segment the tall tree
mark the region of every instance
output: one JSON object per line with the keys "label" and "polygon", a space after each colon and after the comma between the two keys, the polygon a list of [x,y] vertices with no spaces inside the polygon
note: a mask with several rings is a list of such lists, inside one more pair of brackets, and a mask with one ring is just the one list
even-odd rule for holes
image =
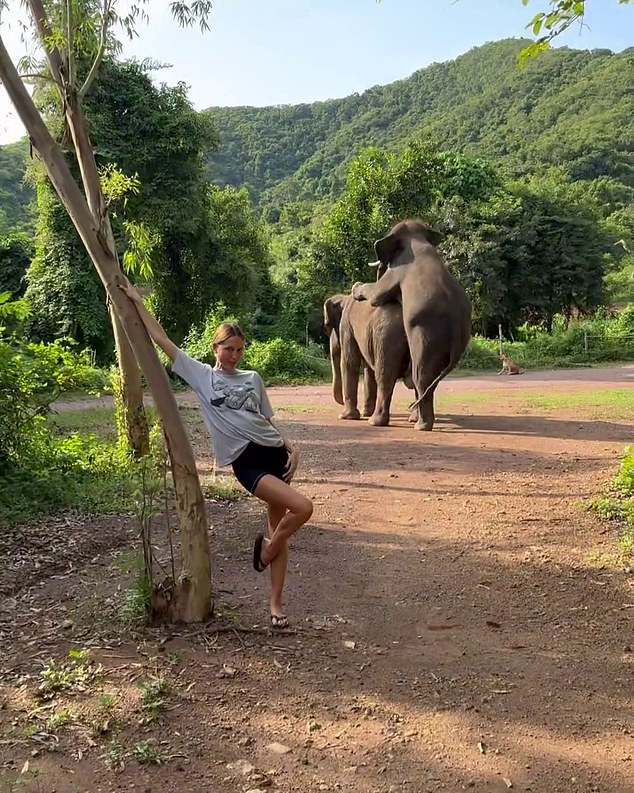
{"label": "tall tree", "polygon": [[[60,147],[51,134],[34,104],[0,36],[0,78],[46,169],[52,183],[74,224],[106,289],[111,304],[116,333],[119,319],[148,382],[163,424],[174,479],[181,530],[183,568],[179,581],[174,583],[168,610],[170,618],[191,621],[203,619],[209,614],[211,589],[210,565],[205,508],[190,444],[179,416],[176,403],[155,350],[132,303],[118,287],[126,281],[120,269],[106,202],[101,188],[95,155],[90,139],[83,103],[112,41],[113,24],[119,23],[130,32],[134,30],[135,21],[143,10],[144,3],[133,4],[127,17],[118,15],[116,0],[52,2],[45,5],[41,0],[28,0],[32,28],[45,54],[48,74],[60,96],[69,137],[80,170],[82,190],[73,176]],[[206,27],[211,4],[205,0],[190,2],[173,2],[172,9],[181,25],[197,22]],[[91,34],[88,39],[96,44],[85,70],[77,58],[77,53],[86,54],[81,42],[89,23]]]}
{"label": "tall tree", "polygon": [[[155,309],[178,342],[195,319],[182,309],[197,297],[192,293],[197,269],[210,258],[207,240],[206,159],[218,140],[209,114],[194,111],[183,83],[173,87],[154,85],[147,64],[106,60],[102,65],[97,83],[85,99],[85,110],[100,172],[115,165],[119,173],[134,175],[137,188],[125,194],[125,210],[115,201],[113,227],[120,258],[135,240],[130,238],[141,226],[151,232],[151,273],[144,278],[152,282]],[[38,169],[38,254],[29,272],[29,296],[34,306],[34,329],[43,339],[67,334],[95,349],[100,357],[107,360],[112,352],[112,336],[96,272],[91,279],[88,270],[94,269],[71,222],[50,186],[44,169]],[[45,102],[42,108],[47,116],[53,116],[57,105]],[[89,287],[80,295],[83,284]]]}
{"label": "tall tree", "polygon": [[497,178],[493,169],[487,162],[436,150],[425,142],[413,141],[398,154],[392,155],[375,147],[363,151],[350,165],[344,191],[326,218],[314,244],[308,267],[304,268],[303,277],[310,283],[321,283],[323,289],[349,287],[353,281],[368,279],[367,262],[374,257],[373,242],[404,217],[426,215],[438,201],[458,197],[468,201],[487,196],[493,188]]}

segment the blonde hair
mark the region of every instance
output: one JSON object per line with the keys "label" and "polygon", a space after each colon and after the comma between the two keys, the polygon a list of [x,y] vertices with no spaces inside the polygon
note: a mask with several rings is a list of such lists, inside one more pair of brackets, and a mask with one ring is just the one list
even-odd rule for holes
{"label": "blonde hair", "polygon": [[218,345],[226,343],[231,338],[237,336],[245,342],[245,335],[238,324],[229,322],[223,322],[218,327],[212,341],[212,346],[214,349]]}

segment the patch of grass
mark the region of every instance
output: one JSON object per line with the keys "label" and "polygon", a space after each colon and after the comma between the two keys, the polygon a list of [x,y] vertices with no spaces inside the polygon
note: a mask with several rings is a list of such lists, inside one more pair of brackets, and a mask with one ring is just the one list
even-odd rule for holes
{"label": "patch of grass", "polygon": [[37,724],[33,722],[30,722],[24,726],[24,737],[28,739],[32,738],[33,736],[37,734],[39,729]]}
{"label": "patch of grass", "polygon": [[241,619],[239,614],[237,610],[228,606],[224,606],[219,610],[218,614],[219,618],[230,625],[237,627],[241,626]]}
{"label": "patch of grass", "polygon": [[[591,414],[603,415],[613,419],[630,419],[634,412],[634,389],[613,388],[577,391],[573,392],[530,392],[522,390],[513,395],[506,392],[502,395],[491,391],[476,391],[461,393],[439,393],[436,401],[437,409],[443,410],[447,406],[476,404],[502,400],[519,408],[546,412],[564,410],[584,410]],[[399,399],[394,402],[396,410],[405,410],[409,403]]]}
{"label": "patch of grass", "polygon": [[137,622],[146,616],[151,597],[151,586],[145,570],[143,556],[140,549],[120,551],[115,557],[113,563],[114,567],[125,575],[132,575],[134,579],[133,586],[124,592],[123,597],[118,607],[118,614],[124,623]]}
{"label": "patch of grass", "polygon": [[136,487],[136,464],[130,457],[108,441],[94,436],[73,435],[69,437],[55,438],[45,442],[18,466],[10,468],[0,476],[0,524],[14,525],[26,522],[42,514],[69,507],[75,507],[87,513],[116,513],[131,511],[135,505],[134,494]]}
{"label": "patch of grass", "polygon": [[51,699],[60,691],[70,689],[86,690],[93,684],[100,681],[103,677],[105,672],[101,664],[95,665],[89,650],[79,650],[71,649],[68,654],[70,660],[60,665],[51,659],[41,673],[44,680],[38,689],[39,696],[43,699]]}
{"label": "patch of grass", "polygon": [[64,410],[47,415],[47,422],[53,433],[59,436],[65,436],[74,432],[94,434],[102,438],[116,439],[116,423],[114,407],[96,406],[92,407]]}
{"label": "patch of grass", "polygon": [[106,766],[110,769],[119,771],[125,768],[126,751],[118,738],[112,738],[105,747],[100,757],[104,762]]}
{"label": "patch of grass", "polygon": [[164,764],[165,758],[154,741],[148,740],[142,740],[137,742],[134,748],[134,756],[139,763],[146,765],[154,765],[159,766]]}
{"label": "patch of grass", "polygon": [[55,733],[62,728],[74,720],[75,716],[69,708],[63,708],[58,711],[53,712],[48,718],[46,722],[46,728],[48,733]]}
{"label": "patch of grass", "polygon": [[90,725],[93,736],[103,735],[109,732],[113,718],[113,714],[116,707],[117,701],[116,695],[108,692],[103,692],[98,695],[96,713]]}
{"label": "patch of grass", "polygon": [[222,501],[235,501],[243,496],[243,492],[234,479],[222,476],[218,476],[207,480],[201,484],[204,496],[207,498]]}
{"label": "patch of grass", "polygon": [[618,528],[619,562],[634,559],[634,446],[626,450],[621,462],[619,470],[607,493],[594,501],[592,506],[599,516],[606,520],[614,521]]}
{"label": "patch of grass", "polygon": [[147,681],[140,681],[139,686],[141,693],[141,703],[144,714],[144,719],[147,724],[152,721],[165,709],[167,702],[167,698],[169,694],[169,684],[162,676],[158,676]]}
{"label": "patch of grass", "polygon": [[590,391],[581,391],[577,392],[545,394],[541,393],[529,394],[523,393],[520,398],[523,405],[544,410],[595,409],[610,408],[610,415],[614,418],[631,417],[634,410],[634,389],[597,389]]}

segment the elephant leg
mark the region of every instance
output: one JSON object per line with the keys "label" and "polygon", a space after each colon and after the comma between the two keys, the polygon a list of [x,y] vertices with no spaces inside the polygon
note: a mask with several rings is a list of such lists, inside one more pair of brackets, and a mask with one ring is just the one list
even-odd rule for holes
{"label": "elephant leg", "polygon": [[362,362],[361,354],[357,344],[350,332],[342,329],[341,340],[341,368],[344,404],[344,409],[339,416],[340,419],[359,420],[361,416],[357,406],[359,373]]}
{"label": "elephant leg", "polygon": [[374,412],[368,423],[375,426],[388,426],[390,419],[390,411],[393,392],[397,378],[390,373],[383,372],[381,376],[377,379],[377,392],[376,407]]}
{"label": "elephant leg", "polygon": [[[408,339],[412,362],[412,375],[418,399],[432,383],[434,379],[442,370],[447,354],[439,351],[439,346],[436,340],[430,340],[428,332],[422,327],[417,326],[408,330]],[[434,388],[420,402],[417,409],[418,414],[415,426],[416,430],[432,431],[435,419],[434,408]]]}
{"label": "elephant leg", "polygon": [[333,398],[339,404],[344,405],[341,372],[341,350],[338,331],[333,329],[330,336],[330,352],[333,381]]}
{"label": "elephant leg", "polygon": [[373,415],[377,401],[377,383],[374,372],[369,366],[365,365],[364,368],[364,404],[362,414],[365,417],[369,417]]}
{"label": "elephant leg", "polygon": [[436,387],[434,387],[424,398],[421,403],[420,409],[423,425],[423,429],[432,429],[435,421],[434,398]]}

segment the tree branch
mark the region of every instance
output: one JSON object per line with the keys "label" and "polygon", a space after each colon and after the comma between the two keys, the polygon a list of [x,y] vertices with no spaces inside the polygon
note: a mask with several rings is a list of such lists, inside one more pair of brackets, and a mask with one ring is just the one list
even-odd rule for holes
{"label": "tree branch", "polygon": [[64,64],[61,54],[57,48],[47,45],[47,40],[52,36],[52,31],[43,5],[42,0],[28,0],[32,17],[38,33],[38,36],[44,49],[54,82],[56,83],[63,101],[65,101],[66,93],[66,78]]}
{"label": "tree branch", "polygon": [[110,17],[111,0],[104,0],[104,7],[100,39],[98,50],[95,59],[83,84],[79,92],[79,101],[82,101],[93,83],[104,57],[107,45],[107,34]]}
{"label": "tree branch", "polygon": [[73,4],[73,0],[66,0],[65,8],[66,22],[66,30],[68,57],[67,58],[68,80],[69,85],[73,85],[75,81],[74,50]]}

